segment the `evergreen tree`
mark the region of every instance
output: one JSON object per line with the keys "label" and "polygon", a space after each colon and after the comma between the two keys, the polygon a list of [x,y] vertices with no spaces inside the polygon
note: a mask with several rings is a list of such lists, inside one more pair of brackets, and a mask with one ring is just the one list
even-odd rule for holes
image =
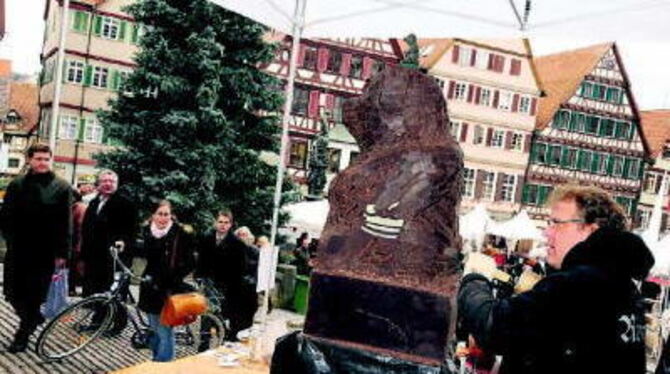
{"label": "evergreen tree", "polygon": [[238,223],[249,226],[254,233],[267,232],[272,214],[276,168],[258,159],[262,151],[278,152],[279,138],[278,114],[283,100],[277,80],[258,69],[259,64],[272,60],[275,47],[263,41],[266,28],[248,19],[224,9],[206,0],[140,0],[126,9],[143,28],[144,32],[139,41],[140,49],[135,58],[137,66],[122,85],[121,94],[111,102],[110,110],[99,114],[110,143],[120,145],[115,150],[97,155],[101,167],[113,169],[119,174],[121,190],[137,203],[144,215],[148,216],[154,203],[163,198],[170,200],[181,222],[193,224],[199,229],[209,228],[216,211],[225,206],[232,210]]}
{"label": "evergreen tree", "polygon": [[326,171],[328,164],[328,152],[327,148],[328,144],[328,123],[325,120],[320,122],[322,129],[320,134],[314,139],[311,153],[310,151],[308,182],[308,193],[310,198],[319,198],[323,195],[323,191],[327,181],[326,178]]}

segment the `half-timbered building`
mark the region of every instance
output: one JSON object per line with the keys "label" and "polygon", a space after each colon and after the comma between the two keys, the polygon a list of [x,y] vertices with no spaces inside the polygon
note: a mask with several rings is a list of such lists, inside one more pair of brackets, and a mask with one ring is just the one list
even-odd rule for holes
{"label": "half-timbered building", "polygon": [[527,39],[490,40],[437,39],[425,39],[420,41],[423,65],[443,89],[450,121],[450,131],[462,148],[464,155],[464,186],[461,207],[463,211],[469,210],[476,204],[482,202],[493,216],[499,218],[508,218],[519,210],[524,177],[528,162],[532,132],[534,128],[538,101],[541,91],[533,64],[530,46]]}
{"label": "half-timbered building", "polygon": [[[643,130],[648,143],[653,164],[645,170],[643,181],[641,194],[635,222],[640,229],[647,229],[652,211],[657,197],[662,186],[662,181],[664,176],[670,180],[670,109],[661,110],[641,111],[640,116]],[[670,228],[670,221],[668,218],[670,214],[670,199],[668,196],[669,191],[664,191],[665,197],[661,222],[661,232],[667,232]]]}
{"label": "half-timbered building", "polygon": [[[307,171],[312,139],[320,133],[322,123],[327,123],[329,127],[329,150],[330,164],[328,170],[332,174],[348,166],[358,152],[355,142],[342,123],[342,105],[345,99],[360,95],[365,82],[385,64],[397,64],[402,54],[396,40],[340,38],[342,39],[301,39],[300,44],[292,112],[289,121],[290,148],[288,158],[289,172],[296,181],[304,181]],[[274,60],[262,69],[284,80],[288,78],[291,37],[281,34],[275,34],[268,37],[279,41],[281,45]]]}
{"label": "half-timbered building", "polygon": [[621,57],[614,42],[592,46],[537,58],[536,63],[540,80],[546,94],[540,101],[537,123],[522,201],[533,217],[539,219],[546,217],[547,211],[544,205],[548,196],[555,186],[567,183],[573,183],[598,186],[611,193],[630,215],[635,210],[642,186],[641,179],[650,153],[640,125],[640,118]]}

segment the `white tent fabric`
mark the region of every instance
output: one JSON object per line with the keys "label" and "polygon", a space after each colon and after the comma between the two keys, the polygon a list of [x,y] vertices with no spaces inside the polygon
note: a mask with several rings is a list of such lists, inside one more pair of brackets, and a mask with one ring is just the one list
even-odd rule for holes
{"label": "white tent fabric", "polygon": [[543,240],[543,233],[538,229],[535,224],[530,218],[525,210],[521,210],[517,215],[510,220],[492,225],[487,232],[489,234],[505,237],[506,239],[517,240]]}
{"label": "white tent fabric", "polygon": [[289,213],[291,217],[287,226],[297,227],[301,231],[307,231],[313,237],[319,237],[325,225],[329,210],[329,202],[325,200],[311,201],[306,201],[288,205],[283,208],[285,212]]}
{"label": "white tent fabric", "polygon": [[655,259],[655,263],[653,267],[650,272],[652,276],[665,277],[670,277],[670,233],[662,239],[651,245],[648,245],[653,254]]}
{"label": "white tent fabric", "polygon": [[464,242],[463,249],[466,252],[479,249],[482,247],[487,228],[495,222],[489,217],[489,215],[484,204],[480,203],[475,206],[471,211],[459,217],[459,233]]}
{"label": "white tent fabric", "polygon": [[[627,40],[664,40],[670,32],[670,3],[666,0],[565,0],[559,1],[517,0],[361,0],[344,2],[328,0],[305,0],[304,30],[303,37],[402,37],[412,32],[423,38],[429,37],[510,38],[524,36],[559,36],[563,38],[587,38],[599,41]],[[292,31],[294,10],[299,0],[210,0],[219,5],[244,15],[278,30],[288,33]],[[521,22],[525,17],[524,8],[530,3],[525,32],[521,32]]]}

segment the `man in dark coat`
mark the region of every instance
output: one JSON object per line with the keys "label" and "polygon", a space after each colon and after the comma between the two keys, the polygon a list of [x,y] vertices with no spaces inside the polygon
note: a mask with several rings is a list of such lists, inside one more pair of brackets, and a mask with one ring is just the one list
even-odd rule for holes
{"label": "man in dark coat", "polygon": [[82,226],[81,258],[84,272],[83,291],[84,296],[107,291],[113,282],[113,260],[109,252],[109,247],[122,241],[126,247],[124,259],[127,263],[132,252],[130,247],[134,240],[137,227],[137,212],[135,206],[117,191],[118,185],[118,177],[116,173],[110,170],[104,170],[98,175],[97,186],[98,194],[90,203],[86,211]]}
{"label": "man in dark coat", "polygon": [[245,284],[245,276],[247,272],[247,246],[230,230],[233,224],[233,216],[231,212],[223,209],[218,215],[215,225],[215,230],[200,238],[198,246],[198,259],[195,274],[195,278],[204,278],[212,280],[217,288],[221,291],[225,298],[224,317],[230,319],[230,330],[225,339],[235,340],[237,332],[251,326],[247,317],[249,308],[248,304],[249,298],[245,291],[249,288]]}
{"label": "man in dark coat", "polygon": [[494,299],[489,276],[495,264],[466,262],[466,272],[474,271],[463,278],[458,297],[460,327],[473,336],[477,344],[487,352],[503,355],[501,373],[527,374],[580,373],[614,373],[645,374],[645,327],[644,310],[635,280],[644,280],[654,261],[652,255],[640,238],[625,231],[625,216],[622,209],[602,190],[592,187],[565,186],[557,189],[550,200],[551,213],[545,233],[548,240],[548,262],[556,271],[537,283],[532,290],[503,299]]}
{"label": "man in dark coat", "polygon": [[35,144],[28,147],[27,154],[29,168],[27,173],[16,178],[9,184],[4,200],[4,205],[0,215],[0,224],[7,243],[7,251],[4,264],[4,293],[7,300],[13,307],[20,319],[20,324],[13,341],[7,350],[12,353],[25,351],[30,336],[39,324],[44,320],[40,313],[40,306],[45,300],[55,267],[65,266],[65,261],[71,249],[71,216],[72,190],[69,184],[51,171],[51,149],[45,144]]}

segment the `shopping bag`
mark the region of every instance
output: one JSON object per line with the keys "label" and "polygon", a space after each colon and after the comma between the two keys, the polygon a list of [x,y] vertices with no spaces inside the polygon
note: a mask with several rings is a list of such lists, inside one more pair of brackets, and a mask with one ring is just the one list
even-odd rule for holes
{"label": "shopping bag", "polygon": [[43,316],[48,319],[54,318],[59,313],[67,306],[68,286],[68,269],[62,268],[64,269],[57,269],[52,276],[51,284],[48,291],[47,298],[44,304],[42,304],[41,311]]}

